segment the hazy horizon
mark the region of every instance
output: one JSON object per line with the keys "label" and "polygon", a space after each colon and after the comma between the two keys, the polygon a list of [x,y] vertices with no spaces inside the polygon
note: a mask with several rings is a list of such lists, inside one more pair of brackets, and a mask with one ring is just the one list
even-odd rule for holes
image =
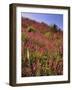
{"label": "hazy horizon", "polygon": [[51,25],[55,24],[60,28],[63,30],[63,14],[50,14],[36,13],[30,13],[22,12],[21,15],[23,17],[31,19],[39,22],[43,22],[49,25]]}

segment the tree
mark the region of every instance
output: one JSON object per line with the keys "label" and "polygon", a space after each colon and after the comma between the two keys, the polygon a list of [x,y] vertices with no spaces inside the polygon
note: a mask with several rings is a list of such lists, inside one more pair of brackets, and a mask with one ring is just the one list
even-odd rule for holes
{"label": "tree", "polygon": [[58,26],[55,24],[51,25],[50,27],[53,32],[57,32],[58,30]]}

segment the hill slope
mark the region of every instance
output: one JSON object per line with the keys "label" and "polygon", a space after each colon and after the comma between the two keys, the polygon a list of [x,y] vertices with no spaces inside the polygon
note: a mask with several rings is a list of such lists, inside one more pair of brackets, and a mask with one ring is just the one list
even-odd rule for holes
{"label": "hill slope", "polygon": [[[56,25],[50,26],[42,22],[38,22],[33,20],[27,19],[29,18],[23,18],[22,16],[22,30],[21,28],[22,32],[22,76],[36,76],[51,75],[59,75],[63,74],[63,34],[62,30],[59,29]],[[30,55],[27,55],[28,54]]]}

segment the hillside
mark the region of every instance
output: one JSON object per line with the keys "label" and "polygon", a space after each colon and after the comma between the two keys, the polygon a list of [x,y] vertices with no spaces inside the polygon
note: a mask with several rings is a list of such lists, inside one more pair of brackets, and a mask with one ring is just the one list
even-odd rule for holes
{"label": "hillside", "polygon": [[22,32],[21,30],[22,34],[22,76],[39,76],[54,75],[62,75],[63,73],[63,31],[58,28],[57,25],[50,26],[43,22],[38,22],[27,18],[23,18],[22,16],[22,27],[21,25],[22,29],[21,27]]}

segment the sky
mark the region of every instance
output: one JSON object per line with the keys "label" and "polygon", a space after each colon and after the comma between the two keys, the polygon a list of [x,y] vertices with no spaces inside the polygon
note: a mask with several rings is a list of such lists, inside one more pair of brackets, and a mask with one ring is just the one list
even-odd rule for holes
{"label": "sky", "polygon": [[24,17],[40,22],[43,22],[49,25],[51,25],[55,24],[60,28],[63,30],[63,14],[50,14],[46,13],[48,14],[38,13],[26,13],[22,12],[21,14],[23,18]]}

